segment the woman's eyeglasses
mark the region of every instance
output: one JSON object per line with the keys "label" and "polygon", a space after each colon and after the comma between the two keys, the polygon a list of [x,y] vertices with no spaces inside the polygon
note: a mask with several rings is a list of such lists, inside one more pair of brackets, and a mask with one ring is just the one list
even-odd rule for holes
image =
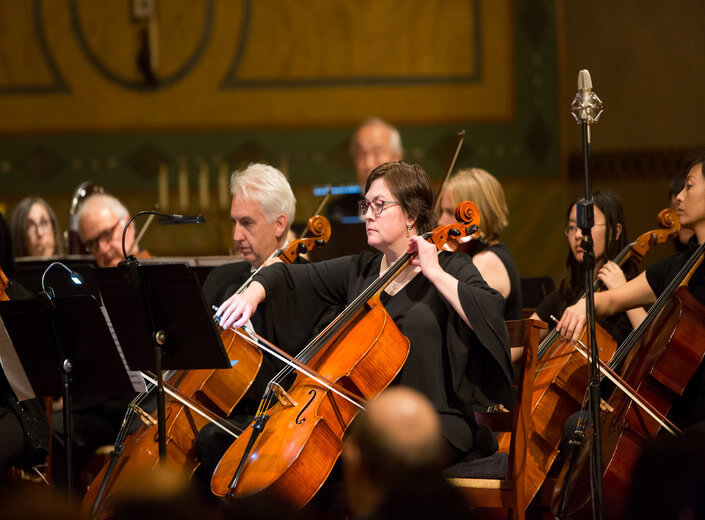
{"label": "woman's eyeglasses", "polygon": [[367,212],[370,207],[373,214],[377,216],[381,214],[386,208],[396,205],[401,204],[396,201],[372,200],[374,201],[361,200],[359,203],[359,207],[360,213],[364,216]]}

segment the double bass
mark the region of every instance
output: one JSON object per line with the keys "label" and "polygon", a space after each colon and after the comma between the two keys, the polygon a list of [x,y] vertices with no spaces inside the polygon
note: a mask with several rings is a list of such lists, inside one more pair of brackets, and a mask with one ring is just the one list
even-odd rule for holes
{"label": "double bass", "polygon": [[[413,256],[408,253],[399,257],[387,270],[368,287],[325,329],[303,349],[297,360],[320,377],[316,380],[300,370],[288,392],[280,388],[281,374],[271,382],[254,420],[223,456],[211,480],[211,491],[218,496],[242,497],[267,491],[281,496],[296,507],[301,507],[309,501],[323,484],[341,452],[343,434],[366,401],[372,399],[388,386],[401,369],[409,353],[409,341],[399,330],[381,303],[380,296],[385,287],[409,264]],[[424,236],[440,249],[448,239],[476,233],[480,215],[473,203],[463,202],[456,209],[456,223],[440,227]]]}
{"label": "double bass", "polygon": [[[164,386],[171,398],[166,402],[167,462],[191,476],[198,466],[194,450],[196,436],[202,427],[211,422],[236,438],[241,431],[222,419],[230,414],[254,381],[262,362],[263,353],[232,330],[223,330],[220,336],[229,358],[237,366],[237,370],[218,370],[210,369],[177,371]],[[89,510],[92,518],[102,518],[110,513],[105,509],[107,496],[121,489],[136,474],[146,468],[154,468],[159,461],[158,436],[155,411],[150,417],[135,407],[147,423],[126,439],[116,461],[106,464],[97,475],[83,499],[83,509]],[[327,244],[331,233],[330,225],[325,217],[317,215],[308,220],[308,228],[311,236],[294,241],[274,253],[281,261],[291,263],[300,255]],[[109,471],[111,463],[116,467]],[[109,473],[109,481],[104,480]]]}
{"label": "double bass", "polygon": [[[672,432],[677,431],[666,418],[672,405],[682,394],[705,357],[705,307],[692,296],[687,287],[690,278],[702,261],[705,248],[705,244],[699,246],[654,304],[641,324],[624,342],[613,360],[615,364],[623,361],[622,378],[626,384],[635,389],[637,400],[617,388],[608,399],[606,410],[601,412],[600,423],[605,514],[608,519],[617,519],[623,516],[624,501],[635,463],[645,444],[656,437],[662,428]],[[558,517],[585,518],[591,515],[589,447],[588,442],[563,469],[555,486],[552,509]]]}
{"label": "double bass", "polygon": [[[526,460],[525,500],[528,504],[538,491],[558,453],[564,425],[569,416],[579,409],[585,398],[588,380],[588,367],[586,359],[567,341],[561,339],[555,328],[541,342],[538,349],[536,371],[532,401],[532,420],[534,424],[533,432],[526,445],[529,455]],[[652,246],[664,243],[676,237],[680,228],[676,212],[671,209],[664,209],[657,216],[658,228],[645,233],[624,248],[613,261],[622,267],[627,261],[640,262]],[[608,362],[613,358],[617,345],[608,333],[596,323],[596,339],[601,360]],[[498,439],[501,450],[508,446],[509,434],[503,434]],[[595,291],[601,289],[601,280],[596,280]],[[585,342],[585,329],[580,339]]]}

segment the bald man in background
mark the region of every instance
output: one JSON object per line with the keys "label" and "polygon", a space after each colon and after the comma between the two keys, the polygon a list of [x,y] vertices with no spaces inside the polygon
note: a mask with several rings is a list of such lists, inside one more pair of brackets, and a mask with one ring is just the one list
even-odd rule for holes
{"label": "bald man in background", "polygon": [[345,440],[342,453],[345,492],[347,505],[353,519],[428,518],[429,513],[444,518],[469,518],[470,510],[463,495],[439,474],[446,460],[439,418],[433,406],[425,396],[414,390],[403,386],[396,386],[385,391],[356,418]]}
{"label": "bald man in background", "polygon": [[[363,188],[371,171],[382,163],[401,160],[403,156],[403,149],[400,135],[397,129],[380,118],[371,118],[362,123],[356,131],[350,144],[350,151],[355,167],[358,184]],[[359,211],[359,202],[363,197],[359,192],[341,196],[329,205],[326,213],[329,220],[347,222],[363,221]]]}

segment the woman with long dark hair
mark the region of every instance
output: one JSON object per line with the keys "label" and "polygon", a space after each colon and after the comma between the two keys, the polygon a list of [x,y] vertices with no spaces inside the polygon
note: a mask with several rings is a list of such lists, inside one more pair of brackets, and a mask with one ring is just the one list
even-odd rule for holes
{"label": "woman with long dark hair", "polygon": [[[594,224],[591,231],[595,261],[594,278],[601,281],[605,289],[613,289],[625,283],[636,274],[636,270],[632,264],[627,264],[624,271],[613,260],[628,243],[627,232],[622,207],[617,196],[612,193],[598,190],[593,193],[594,211]],[[540,319],[548,323],[551,329],[555,324],[551,316],[560,317],[566,308],[578,301],[585,291],[585,272],[583,266],[582,231],[577,226],[577,203],[573,203],[569,208],[566,221],[565,234],[568,240],[569,250],[566,260],[567,273],[555,291],[550,294],[540,303],[532,317]],[[598,323],[619,343],[641,322],[645,315],[644,308],[637,308],[605,318]]]}

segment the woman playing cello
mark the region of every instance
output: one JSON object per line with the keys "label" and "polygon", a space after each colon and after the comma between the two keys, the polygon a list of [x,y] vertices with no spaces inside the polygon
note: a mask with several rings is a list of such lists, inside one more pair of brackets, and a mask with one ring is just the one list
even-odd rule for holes
{"label": "woman playing cello", "polygon": [[[616,196],[609,192],[595,191],[593,195],[595,223],[592,230],[593,245],[595,260],[595,279],[600,280],[606,289],[613,289],[623,284],[635,274],[631,262],[625,267],[626,275],[616,263],[612,261],[628,242],[622,207]],[[582,233],[576,224],[576,202],[570,206],[567,218],[565,232],[570,250],[566,259],[567,275],[556,290],[548,295],[539,305],[531,317],[545,321],[553,329],[554,323],[550,316],[560,316],[567,307],[575,303],[585,291],[584,272],[582,264],[583,252],[581,245]],[[642,308],[627,311],[626,315],[622,312],[611,315],[600,321],[600,325],[619,343],[640,323],[646,313]]]}
{"label": "woman playing cello", "polygon": [[[693,230],[694,234],[689,243],[689,249],[684,253],[680,253],[652,264],[641,274],[627,283],[613,289],[595,294],[595,308],[596,316],[610,316],[628,309],[652,304],[663,291],[674,276],[690,257],[699,244],[705,243],[705,154],[701,154],[689,165],[684,189],[677,196],[677,209],[681,226]],[[681,426],[705,418],[705,384],[703,384],[704,370],[701,364],[681,398],[675,403],[671,412],[671,417],[676,424]],[[581,300],[566,309],[556,328],[564,338],[575,340],[585,324],[585,302]],[[688,289],[699,302],[705,303],[705,268],[701,264],[690,279]]]}
{"label": "woman playing cello", "polygon": [[502,318],[504,302],[500,294],[486,284],[466,254],[437,253],[436,248],[418,235],[434,228],[436,221],[432,211],[433,198],[428,177],[421,167],[395,161],[378,166],[367,179],[361,210],[365,218],[368,244],[379,251],[305,265],[274,265],[262,270],[246,291],[227,300],[218,311],[223,327],[240,326],[246,322],[261,302],[265,302],[267,315],[280,317],[275,324],[279,336],[292,327],[311,331],[321,308],[349,303],[384,272],[399,257],[407,252],[418,252],[416,259],[387,286],[382,296],[383,306],[412,345],[408,358],[396,381],[414,388],[428,396],[439,412],[451,463],[471,452],[482,456],[496,450],[496,443],[489,431],[475,424],[472,408],[500,402],[507,404],[511,400],[510,383],[511,377],[507,330]]}

